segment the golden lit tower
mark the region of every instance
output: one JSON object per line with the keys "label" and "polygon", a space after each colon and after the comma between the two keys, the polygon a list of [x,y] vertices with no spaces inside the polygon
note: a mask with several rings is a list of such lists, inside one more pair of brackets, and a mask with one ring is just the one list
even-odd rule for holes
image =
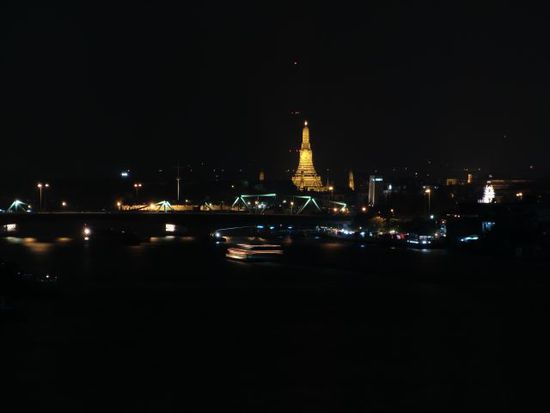
{"label": "golden lit tower", "polygon": [[355,189],[354,179],[354,175],[352,170],[349,171],[348,180],[348,186],[351,191],[354,191]]}
{"label": "golden lit tower", "polygon": [[299,159],[299,164],[295,174],[292,179],[292,181],[297,188],[302,191],[304,190],[309,191],[325,191],[328,189],[322,184],[321,177],[316,172],[313,163],[313,156],[310,143],[309,129],[306,120],[302,133],[302,141]]}

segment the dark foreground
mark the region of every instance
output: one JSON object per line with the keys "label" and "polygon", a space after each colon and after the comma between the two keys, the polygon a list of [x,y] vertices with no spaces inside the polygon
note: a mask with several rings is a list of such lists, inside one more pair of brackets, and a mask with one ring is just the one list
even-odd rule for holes
{"label": "dark foreground", "polygon": [[190,411],[347,411],[388,411],[418,409],[424,411],[499,411],[521,408],[544,399],[547,372],[549,342],[546,338],[548,285],[545,264],[450,253],[439,250],[428,251],[372,248],[336,242],[299,242],[291,245],[283,263],[252,264],[226,261],[212,245],[189,238],[159,238],[141,246],[87,245],[72,239],[48,243],[0,239],[2,255],[25,263],[31,269],[46,268],[61,274],[59,286],[13,297],[1,316],[3,403],[17,402],[17,411],[114,411],[149,412]]}

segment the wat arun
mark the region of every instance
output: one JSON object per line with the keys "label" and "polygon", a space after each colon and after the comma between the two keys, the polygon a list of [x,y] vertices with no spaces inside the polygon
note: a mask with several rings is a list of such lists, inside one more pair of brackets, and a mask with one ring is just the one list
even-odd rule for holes
{"label": "wat arun", "polygon": [[292,178],[292,181],[297,188],[301,191],[308,191],[323,192],[328,190],[327,186],[323,185],[320,175],[317,174],[313,162],[313,155],[311,147],[309,130],[307,120],[302,131],[302,141],[299,159],[299,164],[295,174]]}

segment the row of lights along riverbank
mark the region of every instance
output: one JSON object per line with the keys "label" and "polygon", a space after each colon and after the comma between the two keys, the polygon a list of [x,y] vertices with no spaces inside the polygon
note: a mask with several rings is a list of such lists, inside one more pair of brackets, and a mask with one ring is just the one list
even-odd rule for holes
{"label": "row of lights along riverbank", "polygon": [[[466,169],[467,178],[447,178],[445,182],[436,182],[434,178],[421,177],[418,172],[414,172],[415,180],[412,184],[410,181],[394,182],[400,178],[392,175],[392,184],[380,175],[368,175],[368,181],[357,180],[352,171],[348,171],[348,185],[337,191],[333,181],[328,179],[328,167],[326,180],[317,173],[313,161],[312,143],[308,123],[304,122],[298,166],[295,171],[287,170],[292,176],[293,190],[277,181],[266,181],[265,172],[261,169],[256,183],[250,181],[249,177],[238,182],[227,182],[227,188],[217,185],[214,190],[197,191],[202,194],[195,196],[196,202],[180,202],[180,184],[183,179],[178,165],[177,172],[177,189],[175,202],[168,206],[168,201],[160,201],[164,204],[159,207],[157,201],[149,202],[144,201],[142,191],[146,185],[139,181],[133,179],[124,192],[129,191],[130,195],[117,194],[118,199],[114,204],[119,211],[174,211],[197,210],[212,211],[231,210],[244,212],[265,213],[279,212],[289,214],[302,213],[304,203],[308,205],[306,212],[325,212],[335,214],[359,213],[368,214],[383,210],[388,211],[396,202],[400,203],[399,209],[401,214],[406,208],[411,209],[411,203],[417,202],[419,207],[421,201],[419,195],[424,195],[421,215],[431,217],[435,204],[437,213],[447,209],[449,204],[457,205],[464,200],[466,192],[470,201],[487,204],[511,201],[504,193],[513,191],[512,201],[521,202],[534,198],[527,180],[496,180],[489,174],[491,180],[476,182],[472,173]],[[284,202],[277,206],[276,199],[264,199],[265,194],[240,195],[244,202],[233,208],[227,208],[229,197],[234,196],[240,188],[260,192],[267,192],[271,185],[273,192],[286,191],[285,197],[303,198],[304,202]],[[45,202],[50,183],[42,181],[35,184],[39,195],[38,208],[34,209],[23,199],[17,208],[8,208],[7,212],[23,212],[21,207],[25,206],[25,212],[36,211],[44,211],[51,202]],[[166,182],[158,183],[151,182],[151,193],[157,192],[161,185],[166,188]],[[125,180],[130,180],[130,169],[125,169],[118,173]],[[64,200],[58,200],[61,210],[68,210],[68,203]],[[447,197],[447,206],[442,205],[443,197]],[[478,189],[484,185],[481,199]],[[86,203],[86,200],[78,199],[79,203]],[[404,209],[400,206],[405,203],[409,203]],[[133,190],[136,196],[130,196]],[[197,193],[196,184],[193,192]],[[316,202],[305,201],[307,198]],[[157,171],[162,174],[163,169]]]}

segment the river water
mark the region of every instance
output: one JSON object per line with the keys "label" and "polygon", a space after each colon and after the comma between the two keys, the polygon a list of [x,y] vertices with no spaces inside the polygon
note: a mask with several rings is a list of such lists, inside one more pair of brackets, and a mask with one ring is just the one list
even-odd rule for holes
{"label": "river water", "polygon": [[59,237],[45,242],[29,237],[0,239],[0,256],[17,262],[28,271],[44,271],[59,274],[59,288],[13,299],[13,309],[2,314],[4,390],[25,411],[95,411],[107,408],[120,411],[208,411],[221,408],[232,411],[394,411],[398,408],[446,411],[499,410],[534,400],[545,385],[531,378],[545,371],[548,342],[545,337],[547,284],[545,280],[546,264],[454,253],[444,250],[418,250],[376,247],[339,241],[304,240],[288,242],[283,261],[275,263],[244,263],[225,260],[221,247],[193,236],[159,236],[137,246],[85,242],[79,238]]}

